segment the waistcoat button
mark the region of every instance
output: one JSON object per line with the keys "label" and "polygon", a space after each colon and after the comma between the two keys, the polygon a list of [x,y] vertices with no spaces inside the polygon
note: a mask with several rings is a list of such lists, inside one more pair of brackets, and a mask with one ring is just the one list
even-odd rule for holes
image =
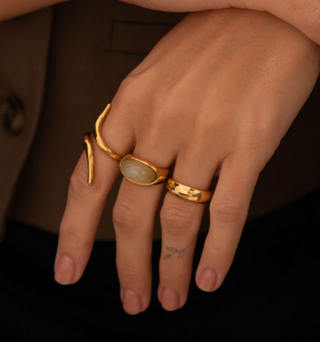
{"label": "waistcoat button", "polygon": [[14,136],[19,135],[22,131],[25,126],[25,114],[23,105],[21,101],[17,96],[13,95],[9,95],[5,98],[0,97],[0,116],[2,125],[4,129],[9,135]]}

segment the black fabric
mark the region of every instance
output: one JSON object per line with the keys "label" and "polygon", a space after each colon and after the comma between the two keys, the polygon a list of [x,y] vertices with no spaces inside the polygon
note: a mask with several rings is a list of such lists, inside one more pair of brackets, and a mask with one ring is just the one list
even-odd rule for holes
{"label": "black fabric", "polygon": [[[80,342],[111,341],[206,341],[237,341],[244,338],[248,341],[320,341],[318,325],[319,319],[318,309],[320,302],[320,254],[317,237],[320,221],[320,190],[274,213],[247,223],[232,267],[222,287],[214,293],[205,293],[197,289],[193,279],[191,285],[189,299],[185,307],[175,312],[165,312],[156,299],[160,242],[154,242],[154,286],[152,303],[146,312],[136,316],[130,316],[123,312],[119,296],[119,288],[115,266],[115,244],[110,242],[96,242],[87,270],[78,284],[70,286],[60,286],[53,281],[53,265],[57,241],[57,236],[14,222],[8,222],[5,239],[0,246],[0,341],[43,341],[47,342],[74,341]],[[200,235],[195,259],[197,265],[205,237]]]}

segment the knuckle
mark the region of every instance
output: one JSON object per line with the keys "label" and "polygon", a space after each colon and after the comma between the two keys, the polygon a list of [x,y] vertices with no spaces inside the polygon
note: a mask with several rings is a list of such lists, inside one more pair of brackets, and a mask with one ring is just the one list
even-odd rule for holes
{"label": "knuckle", "polygon": [[75,195],[78,197],[84,197],[89,194],[91,189],[90,188],[87,183],[87,176],[88,178],[87,172],[88,171],[83,168],[77,167],[74,171],[70,179],[69,187],[69,191],[71,191],[73,195]]}
{"label": "knuckle", "polygon": [[130,90],[131,88],[131,82],[129,77],[127,77],[121,82],[116,95],[120,102],[129,98],[131,94]]}
{"label": "knuckle", "polygon": [[195,220],[192,214],[185,209],[175,206],[177,207],[163,208],[160,214],[162,226],[169,234],[173,235],[181,235],[182,231],[184,231],[189,228],[194,226],[194,222]]}
{"label": "knuckle", "polygon": [[120,278],[121,284],[124,287],[130,287],[131,284],[135,284],[144,278],[144,274],[142,270],[142,269],[135,267],[121,264],[123,263],[117,262],[117,270]]}
{"label": "knuckle", "polygon": [[308,32],[312,35],[319,38],[320,36],[320,7],[318,3],[319,2],[315,3],[312,2],[307,5],[305,10],[303,20],[304,18],[304,25]]}
{"label": "knuckle", "polygon": [[230,246],[228,247],[222,244],[214,244],[211,248],[211,255],[215,256],[213,257],[215,258],[219,258],[219,260],[223,260],[223,261],[228,263],[228,267],[229,266],[234,258],[235,253],[235,249],[232,249]]}
{"label": "knuckle", "polygon": [[180,267],[174,267],[174,265],[166,263],[164,263],[162,258],[162,262],[160,262],[160,271],[162,282],[167,284],[171,284],[172,288],[176,287],[179,284],[183,283],[190,275],[190,269],[188,270],[184,268]]}
{"label": "knuckle", "polygon": [[132,73],[125,77],[121,82],[117,92],[116,96],[119,101],[120,105],[122,102],[127,103],[131,102],[131,101],[138,97],[139,90],[143,87],[143,83],[139,75],[136,75]]}
{"label": "knuckle", "polygon": [[252,116],[246,123],[243,128],[239,130],[239,133],[234,140],[239,149],[259,149],[264,146],[271,143],[274,138],[274,133],[275,129],[274,124],[269,120],[260,117],[256,117]]}
{"label": "knuckle", "polygon": [[130,119],[135,110],[132,109],[136,108],[137,104],[141,102],[141,98],[145,98],[146,87],[141,76],[140,75],[130,74],[122,81],[112,101],[114,108],[117,108],[117,112],[120,117],[131,122]]}
{"label": "knuckle", "polygon": [[115,228],[118,232],[122,232],[126,234],[130,232],[135,232],[141,229],[143,223],[142,216],[140,213],[139,207],[138,209],[135,204],[127,200],[117,201],[114,207],[113,212],[113,220]]}
{"label": "knuckle", "polygon": [[60,228],[59,238],[63,240],[63,241],[67,241],[69,245],[75,246],[87,249],[91,248],[91,241],[83,239],[82,237],[76,229],[72,229],[68,226],[69,227],[66,227],[62,224]]}
{"label": "knuckle", "polygon": [[86,200],[93,196],[97,197],[98,196],[104,197],[105,195],[106,189],[104,184],[99,176],[95,174],[94,182],[94,186],[89,186],[87,182],[88,176],[88,172],[86,168],[78,166],[76,168],[71,176],[69,184],[69,192],[78,199],[82,199]]}
{"label": "knuckle", "polygon": [[242,221],[246,216],[246,211],[243,205],[239,202],[229,199],[225,199],[214,203],[213,202],[210,209],[213,221],[214,220],[218,220],[224,222],[232,223]]}

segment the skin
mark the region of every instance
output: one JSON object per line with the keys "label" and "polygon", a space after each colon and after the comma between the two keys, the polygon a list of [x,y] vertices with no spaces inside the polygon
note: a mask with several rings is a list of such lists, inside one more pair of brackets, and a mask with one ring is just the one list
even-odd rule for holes
{"label": "skin", "polygon": [[288,23],[294,26],[312,40],[318,44],[320,44],[320,4],[318,0],[232,0],[155,0],[121,0],[121,1],[152,9],[170,12],[187,12],[200,11],[212,9],[238,8],[255,10],[268,12]]}
{"label": "skin", "polygon": [[[102,134],[107,145],[118,154],[123,156],[129,153],[162,167],[174,165],[173,178],[198,189],[209,189],[214,177],[220,176],[210,206],[210,227],[196,273],[196,283],[203,291],[214,291],[221,286],[233,260],[247,215],[253,191],[261,171],[272,156],[312,90],[319,74],[319,47],[296,29],[269,14],[255,11],[230,9],[226,10],[191,13],[160,41],[146,58],[122,83],[112,102],[112,109],[103,126]],[[114,208],[114,221],[117,251],[116,261],[121,289],[120,293],[124,310],[130,314],[138,314],[149,306],[151,294],[151,262],[153,221],[164,190],[164,184],[149,187],[137,186],[124,178]],[[66,209],[61,224],[55,268],[55,279],[62,284],[72,284],[80,279],[90,256],[97,226],[108,194],[119,174],[119,165],[93,143],[96,170],[94,186],[87,186],[87,164],[83,153],[71,178]],[[160,259],[160,279],[157,296],[165,310],[180,309],[187,301],[195,245],[205,205],[188,202],[167,193],[161,209],[162,239],[162,253]]]}
{"label": "skin", "polygon": [[[316,43],[320,45],[320,2],[317,0],[228,0],[137,0],[118,0],[120,1],[151,9],[172,12],[191,12],[215,9],[238,8],[265,11],[272,14],[295,27]],[[0,21],[6,20],[10,18],[43,8],[52,5],[71,0],[0,0]]]}

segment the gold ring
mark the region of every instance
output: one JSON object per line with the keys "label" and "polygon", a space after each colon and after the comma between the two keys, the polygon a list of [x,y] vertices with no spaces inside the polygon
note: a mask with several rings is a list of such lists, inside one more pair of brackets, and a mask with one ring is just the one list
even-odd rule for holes
{"label": "gold ring", "polygon": [[164,168],[157,166],[151,164],[130,154],[121,159],[120,166],[120,170],[122,174],[126,179],[135,184],[147,186],[161,183],[166,180],[169,173],[169,168]]}
{"label": "gold ring", "polygon": [[212,192],[207,190],[199,190],[188,186],[183,184],[176,181],[172,178],[168,179],[168,180],[166,185],[169,192],[177,196],[182,199],[197,203],[205,203],[210,202],[210,201],[212,197]]}
{"label": "gold ring", "polygon": [[109,156],[117,161],[121,161],[122,157],[113,152],[104,142],[101,135],[101,128],[103,124],[105,119],[110,111],[111,107],[111,104],[108,104],[104,111],[102,113],[98,118],[96,121],[94,128],[94,137],[96,141],[98,146],[109,155]]}
{"label": "gold ring", "polygon": [[94,167],[93,149],[92,151],[91,139],[93,135],[93,133],[89,132],[84,135],[84,146],[87,158],[88,170],[88,178],[87,182],[90,187],[93,183]]}
{"label": "gold ring", "polygon": [[108,104],[105,109],[96,121],[94,128],[94,132],[89,132],[84,135],[84,146],[87,158],[88,170],[88,178],[87,182],[90,187],[93,183],[94,179],[94,159],[92,146],[91,139],[93,136],[97,143],[97,145],[111,157],[117,161],[120,161],[122,158],[111,150],[109,147],[107,147],[102,138],[100,133],[102,125],[111,108],[111,104]]}

